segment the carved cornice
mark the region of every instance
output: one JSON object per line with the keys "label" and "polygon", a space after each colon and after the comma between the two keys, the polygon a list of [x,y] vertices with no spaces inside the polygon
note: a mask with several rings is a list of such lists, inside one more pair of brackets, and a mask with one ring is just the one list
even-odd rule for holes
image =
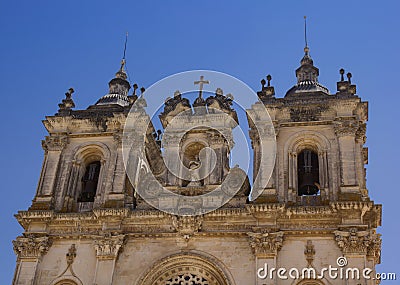
{"label": "carved cornice", "polygon": [[20,236],[15,240],[13,242],[14,253],[15,252],[19,259],[22,258],[39,258],[46,254],[53,242],[46,236],[40,237],[36,237],[33,235],[28,236],[24,237]]}
{"label": "carved cornice", "polygon": [[282,248],[283,242],[283,237],[284,233],[281,231],[277,232],[248,232],[247,234],[249,238],[249,242],[254,254],[258,257],[263,257],[263,258],[276,256],[277,252]]}
{"label": "carved cornice", "polygon": [[100,236],[95,238],[94,241],[94,245],[96,252],[96,257],[100,259],[116,259],[124,243],[126,235],[116,235],[114,236],[110,235],[108,236]]}
{"label": "carved cornice", "polygon": [[340,117],[336,119],[335,118],[334,125],[335,134],[340,137],[343,136],[355,136],[358,129],[359,129],[359,125],[358,121],[356,121],[354,117]]}

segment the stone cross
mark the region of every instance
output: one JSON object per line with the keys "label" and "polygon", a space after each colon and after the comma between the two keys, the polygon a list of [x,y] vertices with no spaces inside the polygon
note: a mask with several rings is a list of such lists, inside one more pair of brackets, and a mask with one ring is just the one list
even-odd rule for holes
{"label": "stone cross", "polygon": [[194,81],[194,84],[197,85],[198,83],[199,87],[199,98],[202,98],[202,94],[203,86],[204,84],[208,84],[211,83],[207,80],[204,80],[204,76],[200,76],[200,80],[198,81]]}

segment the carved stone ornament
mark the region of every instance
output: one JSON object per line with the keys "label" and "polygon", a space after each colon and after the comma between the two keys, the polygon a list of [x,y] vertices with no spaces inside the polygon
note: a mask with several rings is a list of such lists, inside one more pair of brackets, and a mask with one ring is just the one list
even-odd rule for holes
{"label": "carved stone ornament", "polygon": [[308,265],[306,266],[311,267],[312,267],[312,262],[314,261],[315,251],[314,245],[312,244],[312,240],[307,240],[307,245],[306,243],[304,254],[305,254]]}
{"label": "carved stone ornament", "polygon": [[36,237],[31,235],[26,237],[19,237],[13,241],[13,245],[14,251],[19,258],[39,258],[46,254],[53,242],[47,236],[41,237]]}
{"label": "carved stone ornament", "polygon": [[114,236],[105,236],[97,238],[94,240],[94,244],[96,252],[96,257],[100,259],[113,259],[117,257],[122,246],[123,246],[125,239],[125,235],[118,235]]}
{"label": "carved stone ornament", "polygon": [[339,118],[335,120],[334,128],[336,135],[341,136],[354,136],[359,128],[359,125],[357,121],[353,118]]}
{"label": "carved stone ornament", "polygon": [[360,123],[359,127],[356,132],[356,139],[364,144],[366,143],[366,123]]}
{"label": "carved stone ornament", "polygon": [[260,233],[248,232],[249,239],[250,245],[254,253],[258,257],[262,257],[275,256],[282,247],[283,243],[283,232],[276,232],[270,233],[268,232],[264,233]]}
{"label": "carved stone ornament", "polygon": [[68,251],[68,253],[66,255],[67,265],[72,265],[72,263],[73,263],[76,256],[76,249],[75,244],[72,244]]}
{"label": "carved stone ornament", "polygon": [[376,239],[375,234],[373,234],[369,231],[361,231],[356,228],[351,228],[346,231],[335,231],[335,239],[339,247],[343,252],[345,254],[367,254],[368,250],[373,243],[373,240]]}
{"label": "carved stone ornament", "polygon": [[381,243],[382,245],[381,235],[379,234],[374,233],[372,234],[371,235],[371,242],[367,250],[367,257],[375,259],[374,260],[375,264],[379,264],[381,261]]}
{"label": "carved stone ornament", "polygon": [[172,224],[174,228],[180,236],[187,240],[201,229],[203,218],[202,216],[173,216],[172,219]]}
{"label": "carved stone ornament", "polygon": [[67,136],[63,136],[59,135],[61,136],[46,136],[45,140],[42,140],[42,148],[46,151],[60,151],[67,145],[68,141],[68,137]]}

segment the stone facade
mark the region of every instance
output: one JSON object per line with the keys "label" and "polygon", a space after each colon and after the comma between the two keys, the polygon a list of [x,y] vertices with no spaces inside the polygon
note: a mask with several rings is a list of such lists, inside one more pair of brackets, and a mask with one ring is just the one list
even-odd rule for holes
{"label": "stone facade", "polygon": [[[273,284],[375,284],[375,280],[347,280],[326,276],[322,280],[296,279],[259,279],[260,268],[313,268],[318,271],[330,265],[337,266],[337,257],[345,257],[350,267],[375,269],[380,260],[381,239],[376,230],[381,224],[381,207],[369,199],[364,166],[368,161],[368,150],[364,147],[368,106],[357,95],[349,73],[345,82],[343,69],[336,93],[332,94],[318,82],[319,69],[315,67],[307,46],[300,66],[295,72],[299,82],[282,98],[276,98],[270,75],[263,81],[258,101],[248,110],[258,121],[249,121],[249,132],[254,153],[254,173],[262,173],[268,165],[261,158],[260,134],[254,128],[255,124],[263,125],[264,119],[259,107],[266,106],[274,127],[266,125],[262,132],[275,133],[277,154],[273,174],[262,189],[257,189],[260,181],[252,181],[260,196],[251,200],[249,178],[239,169],[229,169],[229,155],[232,144],[232,130],[238,121],[231,97],[219,90],[204,100],[201,95],[192,104],[178,92],[166,101],[160,117],[163,127],[170,127],[169,137],[164,137],[163,152],[182,155],[187,171],[163,164],[160,136],[151,124],[145,126],[142,133],[129,137],[130,141],[145,142],[146,150],[132,150],[135,160],[126,170],[133,174],[133,179],[128,179],[123,158],[124,125],[130,113],[138,121],[146,119],[144,97],[136,94],[137,84],[131,96],[123,62],[115,77],[109,82],[110,92],[86,110],[73,110],[72,89],[67,92],[57,114],[47,117],[43,122],[49,134],[43,141],[44,160],[36,194],[29,209],[15,215],[25,232],[13,242],[17,260],[13,285],[109,284],[153,285],[208,284],[222,285]],[[235,171],[235,177],[243,176],[238,191],[223,207],[201,215],[175,215],[155,209],[151,201],[160,202],[157,188],[147,173],[153,173],[158,183],[173,192],[191,196],[219,188],[230,170]],[[197,164],[203,147],[211,148],[216,154],[214,171],[208,176],[203,178]],[[214,129],[200,128],[184,134],[179,127],[193,122],[193,116],[214,125]],[[137,192],[138,187],[148,188],[150,199],[143,199]],[[218,112],[228,115],[233,121],[222,121]],[[180,172],[181,177],[174,176],[174,171]],[[178,115],[180,124],[173,123]],[[128,113],[134,103],[135,111]],[[211,107],[219,111],[210,113]]]}

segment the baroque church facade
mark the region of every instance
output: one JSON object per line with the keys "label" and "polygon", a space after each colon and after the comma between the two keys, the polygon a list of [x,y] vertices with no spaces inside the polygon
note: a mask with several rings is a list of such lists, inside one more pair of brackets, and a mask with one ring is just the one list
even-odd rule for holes
{"label": "baroque church facade", "polygon": [[[257,94],[259,99],[248,112],[255,114],[256,121],[248,120],[248,127],[254,158],[253,173],[262,172],[261,137],[254,124],[267,126],[265,117],[256,115],[261,105],[268,110],[276,141],[276,156],[271,177],[255,199],[251,198],[250,182],[245,172],[237,167],[230,168],[229,156],[232,145],[232,122],[239,122],[230,97],[218,88],[213,96],[204,99],[201,95],[192,103],[178,92],[166,100],[160,119],[163,128],[169,126],[178,135],[180,125],[172,123],[178,115],[180,124],[187,125],[196,120],[211,122],[213,128],[199,128],[180,136],[164,136],[150,123],[143,129],[143,133],[128,139],[142,141],[146,149],[133,152],[134,163],[124,164],[124,127],[128,116],[132,114],[137,122],[148,117],[145,111],[144,87],[138,95],[137,85],[131,86],[124,70],[124,63],[109,84],[109,93],[84,110],[74,110],[73,89],[68,90],[55,116],[47,116],[43,122],[48,134],[43,141],[44,159],[36,194],[29,209],[16,213],[16,218],[25,231],[13,241],[17,260],[13,285],[120,285],[190,285],[339,284],[376,284],[372,277],[348,278],[325,275],[319,279],[308,276],[285,277],[277,275],[279,268],[303,268],[320,273],[323,268],[370,268],[373,272],[380,261],[381,239],[376,230],[381,224],[381,206],[370,200],[366,184],[365,166],[368,162],[368,150],[365,146],[369,104],[356,95],[356,87],[351,81],[351,74],[341,70],[336,93],[332,94],[318,81],[319,69],[315,67],[307,46],[300,66],[296,71],[297,82],[282,98],[277,98],[269,75]],[[237,191],[218,208],[207,212],[193,214],[189,206],[180,208],[177,214],[159,210],[160,201],[158,185],[188,198],[217,189],[230,174],[232,178],[223,191],[236,187]],[[214,151],[215,168],[206,176],[202,177],[198,167],[201,150],[206,147]],[[165,164],[162,156],[176,151],[188,173],[177,178],[177,163]],[[232,120],[220,120],[220,113]],[[225,129],[225,137],[215,130]],[[146,193],[137,193],[140,187]],[[149,178],[150,172],[156,181]]]}

